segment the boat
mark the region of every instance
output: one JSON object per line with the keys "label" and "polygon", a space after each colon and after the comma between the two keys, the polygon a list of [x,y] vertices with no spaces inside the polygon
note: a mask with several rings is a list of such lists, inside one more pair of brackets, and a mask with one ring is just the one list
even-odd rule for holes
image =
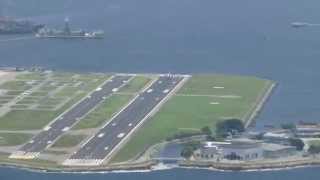
{"label": "boat", "polygon": [[93,31],[77,30],[71,30],[70,26],[69,21],[68,19],[65,19],[65,25],[63,29],[62,30],[56,29],[43,28],[38,31],[35,36],[39,38],[46,38],[65,39],[100,39],[104,37],[104,32],[100,30],[98,31]]}

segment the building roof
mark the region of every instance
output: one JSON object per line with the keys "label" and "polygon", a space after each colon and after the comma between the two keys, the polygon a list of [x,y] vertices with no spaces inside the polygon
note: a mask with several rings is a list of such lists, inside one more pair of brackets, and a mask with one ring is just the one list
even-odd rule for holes
{"label": "building roof", "polygon": [[269,138],[280,138],[287,139],[291,137],[291,134],[285,133],[278,133],[268,132],[264,134],[264,137]]}
{"label": "building roof", "polygon": [[217,148],[232,149],[248,149],[257,148],[261,146],[261,144],[260,142],[247,139],[235,139],[233,140],[221,142],[217,142],[215,141],[205,142],[205,143],[203,147],[206,148],[214,148],[219,149]]}
{"label": "building roof", "polygon": [[283,145],[271,143],[263,143],[262,146],[263,149],[267,151],[277,151],[285,149],[291,149],[296,147]]}

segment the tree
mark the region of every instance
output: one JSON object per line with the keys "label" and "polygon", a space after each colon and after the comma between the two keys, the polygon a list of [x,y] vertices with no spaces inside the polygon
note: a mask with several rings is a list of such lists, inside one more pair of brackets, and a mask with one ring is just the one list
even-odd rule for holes
{"label": "tree", "polygon": [[194,151],[194,150],[191,146],[187,146],[183,148],[181,152],[181,156],[187,159],[191,157]]}
{"label": "tree", "polygon": [[200,142],[198,141],[193,141],[189,142],[185,144],[184,145],[184,146],[181,152],[181,156],[187,159],[191,157],[194,151],[199,148],[200,144]]}
{"label": "tree", "polygon": [[207,141],[216,141],[217,139],[212,135],[207,135],[206,138]]}
{"label": "tree", "polygon": [[217,134],[219,136],[225,137],[229,135],[227,134],[233,134],[241,132],[244,132],[245,128],[243,122],[241,120],[237,119],[229,119],[227,120],[221,121],[216,124]]}
{"label": "tree", "polygon": [[310,145],[310,146],[308,150],[309,153],[311,154],[315,154],[320,153],[320,145],[317,145],[314,144]]}
{"label": "tree", "polygon": [[293,123],[284,123],[286,124],[281,124],[281,128],[284,129],[291,130],[295,130],[296,129],[296,125]]}
{"label": "tree", "polygon": [[303,141],[301,139],[295,138],[291,138],[290,137],[289,142],[291,146],[295,146],[298,151],[302,151],[305,145]]}
{"label": "tree", "polygon": [[202,128],[201,131],[202,133],[209,136],[212,135],[212,131],[211,131],[210,127],[206,126]]}

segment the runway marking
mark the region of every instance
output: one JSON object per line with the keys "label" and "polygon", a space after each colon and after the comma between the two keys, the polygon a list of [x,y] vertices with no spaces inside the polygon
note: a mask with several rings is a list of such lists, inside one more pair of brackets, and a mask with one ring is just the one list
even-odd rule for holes
{"label": "runway marking", "polygon": [[121,133],[116,136],[119,138],[121,138],[125,136],[125,133]]}
{"label": "runway marking", "polygon": [[219,86],[215,86],[212,88],[217,89],[224,89],[226,87]]}
{"label": "runway marking", "polygon": [[151,93],[153,90],[154,89],[149,89],[148,88],[147,93]]}
{"label": "runway marking", "polygon": [[206,97],[221,98],[226,98],[235,99],[239,99],[243,97],[236,95],[217,95],[201,94],[177,94],[174,96],[178,96],[193,97]]}
{"label": "runway marking", "polygon": [[217,102],[210,102],[210,105],[219,105],[221,103]]}
{"label": "runway marking", "polygon": [[[77,157],[76,155],[71,156],[71,157],[63,162],[63,165],[85,166],[97,165],[101,165],[102,162],[105,161],[110,158],[115,151],[121,147],[121,146],[128,138],[135,130],[141,126],[144,121],[145,121],[151,116],[157,112],[160,108],[170,97],[178,91],[187,80],[189,76],[184,78],[178,84],[176,81],[175,85],[170,93],[168,91],[168,94],[164,96],[164,98],[149,112],[147,114],[139,123],[128,132],[124,133],[119,133],[116,137],[120,139],[121,139],[109,153],[102,159],[87,159],[91,157],[90,156],[86,156],[78,158]],[[99,129],[102,129],[105,127],[116,117],[130,105],[135,101],[140,99],[138,94],[136,97],[115,115],[111,118],[108,123],[104,124],[106,125]],[[157,81],[156,79],[146,87],[142,92],[146,93],[153,91],[153,90],[149,88]],[[94,138],[94,136],[93,135],[90,139],[81,145],[80,149],[84,147],[90,140]],[[87,149],[87,147],[85,147],[88,153],[91,149]],[[127,125],[130,126],[130,123]]]}
{"label": "runway marking", "polygon": [[101,138],[106,134],[103,133],[99,133],[101,134],[97,134],[99,135],[96,137]]}
{"label": "runway marking", "polygon": [[51,129],[51,127],[49,126],[47,126],[42,130],[47,131]]}
{"label": "runway marking", "polygon": [[71,130],[70,129],[70,127],[65,127],[61,130],[64,132]]}
{"label": "runway marking", "polygon": [[166,94],[169,92],[169,89],[166,89],[162,92]]}

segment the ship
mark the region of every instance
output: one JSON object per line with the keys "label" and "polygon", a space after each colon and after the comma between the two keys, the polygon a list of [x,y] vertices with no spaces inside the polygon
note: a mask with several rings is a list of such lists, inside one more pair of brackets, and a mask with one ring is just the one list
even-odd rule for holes
{"label": "ship", "polygon": [[309,26],[309,23],[299,22],[294,22],[290,24],[292,25],[291,26],[295,28],[298,28],[305,27]]}
{"label": "ship", "polygon": [[66,39],[100,39],[104,37],[104,32],[100,30],[98,31],[93,31],[77,30],[71,30],[70,26],[69,19],[66,18],[64,27],[62,30],[56,29],[43,28],[38,31],[35,36],[39,38],[47,38]]}
{"label": "ship", "polygon": [[34,33],[39,32],[37,31],[41,29],[45,26],[42,24],[37,24],[31,21],[27,20],[17,20],[5,17],[0,17],[0,34],[23,34]]}

